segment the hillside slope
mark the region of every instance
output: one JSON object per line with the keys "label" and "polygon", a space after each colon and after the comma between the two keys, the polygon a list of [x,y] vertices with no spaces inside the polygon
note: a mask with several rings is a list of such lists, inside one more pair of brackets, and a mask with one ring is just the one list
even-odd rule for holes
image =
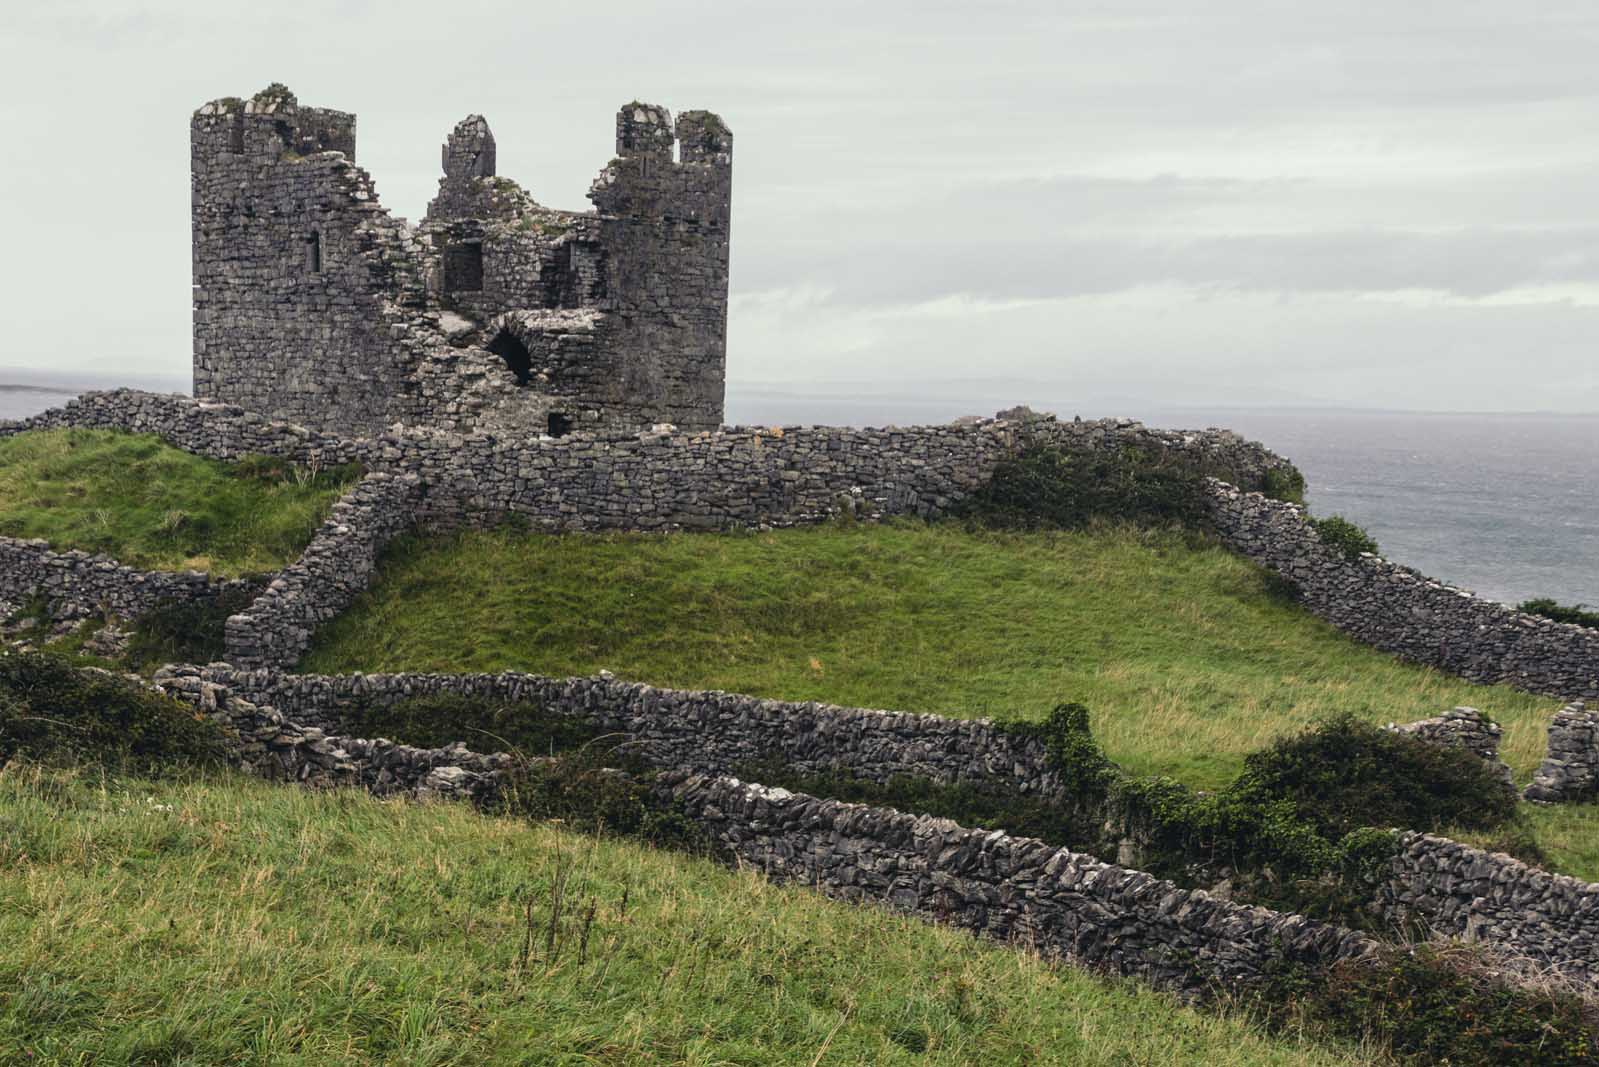
{"label": "hillside slope", "polygon": [[509,819],[487,819],[462,806],[383,802],[355,793],[320,794],[234,777],[160,784],[12,767],[0,771],[0,1062],[131,1064],[762,1064],[955,1064],[1333,1065],[1371,1062],[1356,1050],[1318,1047],[1291,1033],[1268,1037],[1237,1019],[1179,1007],[1171,998],[871,908],[832,904],[803,888],[774,888],[757,873]]}

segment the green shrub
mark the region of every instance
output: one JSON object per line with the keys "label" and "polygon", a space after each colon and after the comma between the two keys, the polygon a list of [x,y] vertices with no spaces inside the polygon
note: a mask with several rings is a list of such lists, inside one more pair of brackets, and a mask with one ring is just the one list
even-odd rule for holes
{"label": "green shrub", "polygon": [[1142,525],[1173,525],[1204,529],[1209,521],[1202,471],[1175,456],[1149,454],[1131,447],[1115,451],[1071,452],[1036,445],[999,464],[987,484],[956,507],[955,513],[1000,528],[1080,528],[1096,520],[1124,521]]}
{"label": "green shrub", "polygon": [[224,659],[226,655],[225,626],[227,618],[248,608],[258,594],[255,587],[237,587],[204,602],[186,601],[164,601],[134,621],[125,659],[133,670],[169,663],[206,663]]}
{"label": "green shrub", "polygon": [[1379,554],[1378,544],[1363,528],[1341,516],[1334,515],[1324,518],[1312,518],[1308,520],[1324,544],[1340,552],[1348,559],[1356,559],[1363,553]]}
{"label": "green shrub", "polygon": [[16,758],[48,763],[92,763],[145,776],[157,776],[176,768],[221,763],[224,754],[222,729],[186,705],[143,689],[125,678],[103,672],[76,668],[58,656],[45,653],[0,652],[0,766]]}
{"label": "green shrub", "polygon": [[1065,789],[1079,801],[1102,802],[1107,791],[1120,775],[1120,770],[1105,754],[1092,734],[1088,709],[1081,703],[1058,704],[1045,719],[1036,723],[1019,722],[998,724],[998,728],[1015,737],[1037,739],[1048,753],[1051,765],[1061,777]]}
{"label": "green shrub", "polygon": [[1313,825],[1322,835],[1332,840],[1362,826],[1388,826],[1432,832],[1451,825],[1473,830],[1498,828],[1515,816],[1517,799],[1484,761],[1467,750],[1437,744],[1384,729],[1345,714],[1278,741],[1246,758],[1245,771],[1228,790],[1246,802],[1289,803],[1298,818]]}
{"label": "green shrub", "polygon": [[1262,493],[1269,498],[1290,503],[1303,505],[1306,483],[1303,474],[1293,464],[1288,464],[1284,467],[1267,468],[1262,477]]}
{"label": "green shrub", "polygon": [[1588,605],[1580,604],[1570,606],[1562,605],[1549,598],[1539,598],[1525,601],[1517,606],[1519,611],[1544,617],[1558,622],[1599,629],[1599,612],[1587,610]]}
{"label": "green shrub", "polygon": [[441,747],[459,741],[477,751],[513,751],[530,758],[572,751],[601,738],[604,732],[579,718],[553,713],[535,701],[508,702],[484,698],[471,698],[448,692],[411,697],[389,707],[363,706],[342,710],[347,731],[353,736],[382,737],[417,747]]}
{"label": "green shrub", "polygon": [[1575,993],[1555,988],[1540,990],[1512,983],[1494,971],[1493,962],[1467,947],[1424,945],[1413,948],[1384,947],[1367,959],[1342,961],[1326,969],[1287,968],[1254,997],[1254,1004],[1272,1021],[1370,1044],[1403,1063],[1465,1067],[1500,1067],[1507,1064],[1536,1064],[1542,1067],[1592,1067],[1599,1064],[1599,1030],[1593,1008]]}

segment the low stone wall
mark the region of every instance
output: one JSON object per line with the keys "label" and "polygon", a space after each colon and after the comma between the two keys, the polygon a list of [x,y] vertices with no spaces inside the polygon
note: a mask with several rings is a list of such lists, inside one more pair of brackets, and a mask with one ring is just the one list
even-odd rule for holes
{"label": "low stone wall", "polygon": [[344,439],[267,419],[236,407],[181,396],[122,391],[85,394],[64,407],[0,426],[0,436],[32,429],[77,426],[154,433],[186,451],[226,460],[263,452],[310,464],[362,463],[370,470],[417,475],[428,487],[425,514],[432,521],[473,524],[513,511],[540,527],[566,529],[655,529],[785,525],[815,521],[847,511],[866,518],[902,514],[933,516],[987,481],[997,463],[1032,441],[1077,450],[1117,448],[1126,445],[1181,454],[1211,470],[1226,471],[1247,488],[1260,488],[1268,470],[1289,469],[1286,460],[1228,430],[1160,431],[1129,420],[1062,421],[1013,412],[1014,417],[905,428],[733,427],[702,433],[651,433],[613,437],[574,435],[558,440],[400,429],[372,438]]}
{"label": "low stone wall", "polygon": [[228,687],[204,680],[196,669],[179,667],[158,671],[152,682],[159,691],[189,704],[221,724],[237,742],[233,755],[242,770],[262,777],[320,787],[362,787],[379,795],[404,794],[420,798],[435,797],[489,803],[497,795],[502,772],[513,762],[506,754],[481,755],[458,744],[440,749],[420,749],[380,739],[362,739],[338,736],[293,722],[273,708],[259,706],[233,693]]}
{"label": "low stone wall", "polygon": [[[490,702],[529,702],[617,734],[646,762],[669,770],[712,778],[748,773],[750,765],[773,758],[800,775],[837,771],[880,782],[902,774],[1045,796],[1057,795],[1063,786],[1040,744],[984,721],[765,700],[722,692],[670,690],[604,678],[553,679],[518,673],[463,675],[415,674],[314,676],[210,665],[196,675],[331,732],[346,732],[351,709],[388,707],[411,697],[447,693]],[[1372,905],[1395,922],[1422,922],[1445,936],[1483,940],[1584,982],[1599,977],[1599,884],[1591,885],[1436,836],[1407,833],[1385,877],[1373,886]],[[1449,731],[1481,748],[1492,732],[1469,729],[1471,715],[1439,717],[1462,728]]]}
{"label": "low stone wall", "polygon": [[494,703],[533,702],[552,713],[568,716],[605,731],[624,734],[635,753],[654,766],[714,775],[745,774],[751,766],[772,759],[801,774],[841,771],[880,783],[900,774],[950,783],[992,783],[1008,791],[1050,795],[1060,790],[1059,776],[1049,767],[1042,745],[983,720],[960,720],[931,715],[848,708],[810,702],[785,702],[715,691],[672,690],[606,678],[552,678],[515,672],[458,675],[428,674],[302,675],[210,665],[202,677],[230,687],[249,701],[272,705],[298,721],[336,733],[351,729],[350,709],[386,708],[411,697],[448,694]]}
{"label": "low stone wall", "polygon": [[1477,709],[1461,706],[1445,712],[1441,715],[1405,724],[1389,724],[1389,730],[1438,745],[1466,749],[1487,763],[1507,788],[1513,792],[1515,788],[1512,770],[1499,756],[1502,728]]}
{"label": "low stone wall", "polygon": [[[1372,941],[1345,929],[1255,907],[1238,905],[1037,841],[962,827],[951,821],[820,799],[720,777],[673,774],[661,777],[662,793],[724,849],[780,881],[799,881],[840,899],[889,906],[1042,952],[1139,978],[1194,998],[1249,987],[1287,961],[1320,966],[1371,951]],[[194,668],[175,668],[156,675],[156,686],[224,723],[239,737],[241,766],[254,774],[316,786],[360,786],[380,792],[492,802],[511,757],[471,753],[462,746],[431,750],[337,736],[291,722],[276,709],[258,706]]]}
{"label": "low stone wall", "polygon": [[1563,698],[1599,698],[1599,631],[1521,613],[1369,554],[1352,560],[1321,542],[1302,509],[1212,480],[1213,518],[1228,546],[1293,582],[1306,609],[1361,641],[1418,663],[1432,665],[1481,684],[1507,683],[1528,691]]}
{"label": "low stone wall", "polygon": [[1375,943],[1346,929],[1260,908],[1239,905],[1035,840],[998,832],[966,829],[949,820],[827,800],[722,778],[688,776],[675,781],[672,798],[724,848],[774,879],[801,883],[843,900],[880,903],[1052,955],[1066,957],[1196,997],[1253,986],[1285,961],[1322,966],[1370,952]]}
{"label": "low stone wall", "polygon": [[315,629],[341,612],[367,587],[382,551],[394,538],[415,524],[417,507],[423,496],[419,479],[378,473],[366,476],[336,504],[300,558],[271,581],[266,590],[245,611],[226,620],[225,635],[228,659],[242,666],[292,666],[307,649]]}
{"label": "low stone wall", "polygon": [[1406,833],[1383,881],[1376,886],[1375,905],[1385,917],[1397,923],[1420,922],[1436,934],[1485,944],[1510,955],[1525,958],[1521,970],[1550,970],[1581,984],[1599,982],[1599,885],[1529,866],[1504,854],[1492,853],[1433,835]]}
{"label": "low stone wall", "polygon": [[252,583],[239,580],[216,580],[201,572],[143,571],[123,565],[110,557],[75,550],[60,552],[51,549],[46,541],[0,537],[0,599],[21,605],[37,595],[45,598],[54,619],[67,620],[108,615],[125,619],[135,618],[160,604],[170,602],[193,603],[214,601],[219,596],[256,588]]}
{"label": "low stone wall", "polygon": [[1556,713],[1549,728],[1547,752],[1524,795],[1529,801],[1554,802],[1592,799],[1599,790],[1599,710],[1589,710],[1578,700]]}

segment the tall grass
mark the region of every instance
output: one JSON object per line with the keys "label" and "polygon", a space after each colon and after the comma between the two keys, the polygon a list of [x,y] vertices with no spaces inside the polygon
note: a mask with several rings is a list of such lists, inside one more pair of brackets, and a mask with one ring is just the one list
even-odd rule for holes
{"label": "tall grass", "polygon": [[755,872],[513,820],[484,818],[464,806],[387,803],[354,793],[314,793],[232,777],[151,783],[95,779],[13,765],[0,773],[0,1062],[24,1064],[741,1064],[762,1065],[969,1064],[1322,1065],[1372,1062],[1355,1048],[1320,1047],[1293,1030],[1268,1037],[1238,1018],[1181,1008],[1169,997],[880,911],[830,903],[803,888],[776,888]]}
{"label": "tall grass", "polygon": [[107,553],[125,564],[148,569],[199,569],[226,576],[280,569],[299,555],[340,493],[349,486],[354,472],[343,469],[317,473],[266,459],[231,465],[185,453],[152,436],[95,430],[73,429],[29,432],[0,440],[0,535],[44,539],[57,548]]}

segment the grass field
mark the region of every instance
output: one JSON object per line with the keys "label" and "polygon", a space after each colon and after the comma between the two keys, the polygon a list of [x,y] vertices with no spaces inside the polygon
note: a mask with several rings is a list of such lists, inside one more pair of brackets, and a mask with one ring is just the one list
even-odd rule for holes
{"label": "grass field", "polygon": [[1122,528],[1076,533],[1001,533],[909,524],[809,528],[757,534],[558,536],[495,530],[404,543],[391,553],[372,589],[324,631],[302,669],[324,671],[524,669],[557,676],[612,670],[621,677],[670,686],[716,688],[782,698],[1011,720],[1040,718],[1059,701],[1081,701],[1093,711],[1093,730],[1111,756],[1132,771],[1168,773],[1198,787],[1220,786],[1240,769],[1243,755],[1304,724],[1344,710],[1376,722],[1415,720],[1463,703],[1478,706],[1505,726],[1505,757],[1525,778],[1542,756],[1548,719],[1559,703],[1501,687],[1482,687],[1405,663],[1348,639],[1276,593],[1261,570],[1212,543]]}
{"label": "grass field", "polygon": [[[711,862],[477,814],[465,806],[380,802],[360,793],[314,793],[231,776],[152,784],[14,766],[0,771],[0,1062],[8,1064],[190,1065],[247,1064],[536,1064],[851,1065],[891,1064],[1322,1065],[1372,1062],[1358,1050],[1322,1047],[1295,1033],[1268,1036],[1235,1017],[1195,1011],[1131,983],[1108,981],[886,912],[830,903],[804,888],[776,888],[752,871],[732,872]],[[559,872],[566,871],[562,918],[549,925]]]}
{"label": "grass field", "polygon": [[280,569],[299,555],[340,493],[349,485],[349,472],[313,474],[271,461],[227,464],[184,453],[152,436],[77,429],[29,432],[0,440],[0,535],[48,540],[56,548],[103,552],[128,565],[149,569],[200,569],[227,576]]}

